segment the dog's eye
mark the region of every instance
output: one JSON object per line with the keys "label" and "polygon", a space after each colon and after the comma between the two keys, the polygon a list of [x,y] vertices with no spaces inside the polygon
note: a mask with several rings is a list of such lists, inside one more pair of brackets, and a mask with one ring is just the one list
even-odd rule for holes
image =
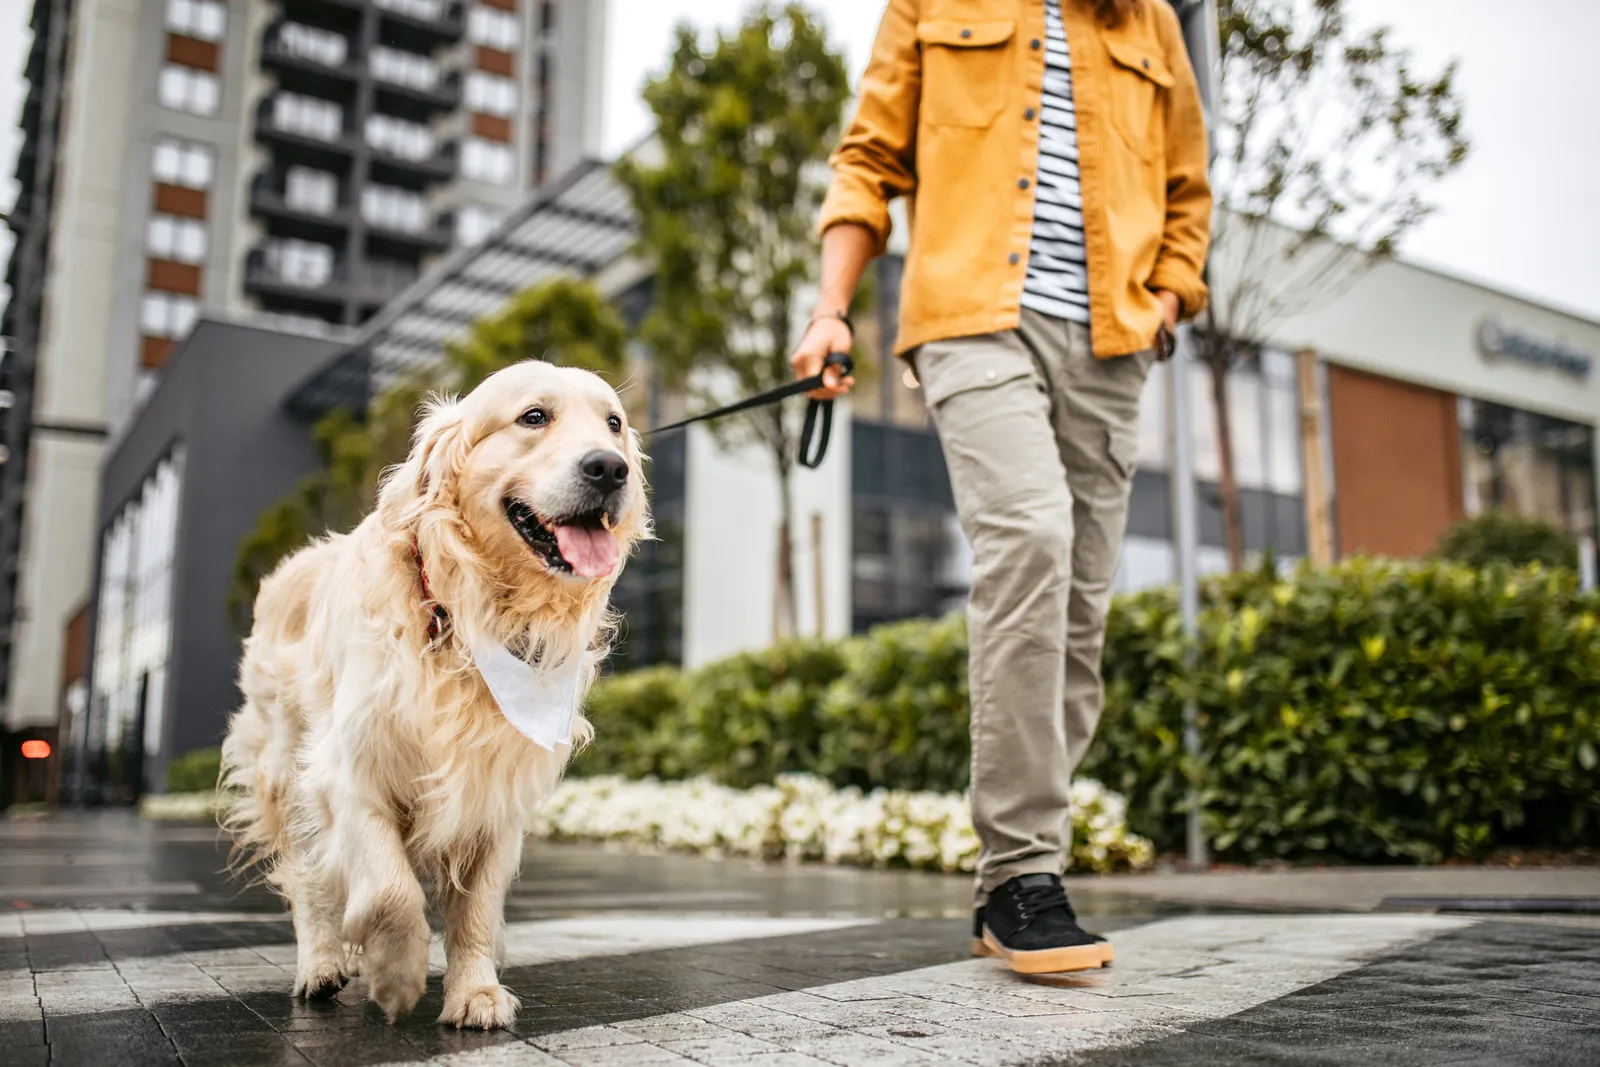
{"label": "dog's eye", "polygon": [[532,427],[540,427],[546,425],[549,420],[548,414],[543,408],[535,407],[526,411],[519,417],[518,422],[522,425]]}
{"label": "dog's eye", "polygon": [[608,428],[615,434],[620,434],[623,427],[621,417],[615,414],[610,414],[607,419]]}

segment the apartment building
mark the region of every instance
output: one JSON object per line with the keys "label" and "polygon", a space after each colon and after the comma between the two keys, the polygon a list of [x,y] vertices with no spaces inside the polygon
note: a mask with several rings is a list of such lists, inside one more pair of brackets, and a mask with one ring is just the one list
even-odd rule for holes
{"label": "apartment building", "polygon": [[102,456],[146,400],[175,347],[205,311],[312,335],[360,325],[452,247],[474,243],[549,176],[598,151],[606,5],[576,0],[35,0],[17,176],[22,190],[11,221],[18,239],[5,276],[12,295],[0,331],[8,339],[0,379],[10,403],[0,412],[0,724],[12,729],[55,721],[62,709],[65,633],[88,601],[96,541],[96,492]]}

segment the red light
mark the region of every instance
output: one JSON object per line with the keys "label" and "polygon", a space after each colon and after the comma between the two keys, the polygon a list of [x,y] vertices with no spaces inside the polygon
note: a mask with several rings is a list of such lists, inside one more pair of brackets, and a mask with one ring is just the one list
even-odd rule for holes
{"label": "red light", "polygon": [[27,759],[44,759],[49,757],[51,753],[51,746],[45,740],[27,740],[21,744],[21,755]]}

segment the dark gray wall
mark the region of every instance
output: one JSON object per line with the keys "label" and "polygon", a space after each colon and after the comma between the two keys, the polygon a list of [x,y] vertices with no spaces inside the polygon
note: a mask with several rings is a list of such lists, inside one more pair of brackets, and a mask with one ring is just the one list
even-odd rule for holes
{"label": "dark gray wall", "polygon": [[225,598],[238,545],[263,510],[287,494],[318,462],[306,425],[284,412],[282,401],[295,385],[333,358],[344,346],[342,342],[294,335],[233,323],[201,321],[169,363],[155,393],[114,447],[103,468],[99,520],[101,534],[161,461],[181,442],[185,452],[174,574],[172,642],[161,752],[147,754],[146,782],[163,782],[167,757],[217,743],[239,698],[234,679],[240,643],[227,618]]}

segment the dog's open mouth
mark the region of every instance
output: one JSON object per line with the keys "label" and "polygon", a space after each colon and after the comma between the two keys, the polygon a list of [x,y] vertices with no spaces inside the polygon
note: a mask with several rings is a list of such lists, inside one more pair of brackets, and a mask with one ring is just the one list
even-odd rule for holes
{"label": "dog's open mouth", "polygon": [[617,564],[620,552],[617,540],[611,531],[605,513],[599,509],[559,521],[541,521],[531,508],[520,500],[505,498],[503,505],[508,520],[531,550],[552,570],[585,578],[599,578],[610,574]]}

